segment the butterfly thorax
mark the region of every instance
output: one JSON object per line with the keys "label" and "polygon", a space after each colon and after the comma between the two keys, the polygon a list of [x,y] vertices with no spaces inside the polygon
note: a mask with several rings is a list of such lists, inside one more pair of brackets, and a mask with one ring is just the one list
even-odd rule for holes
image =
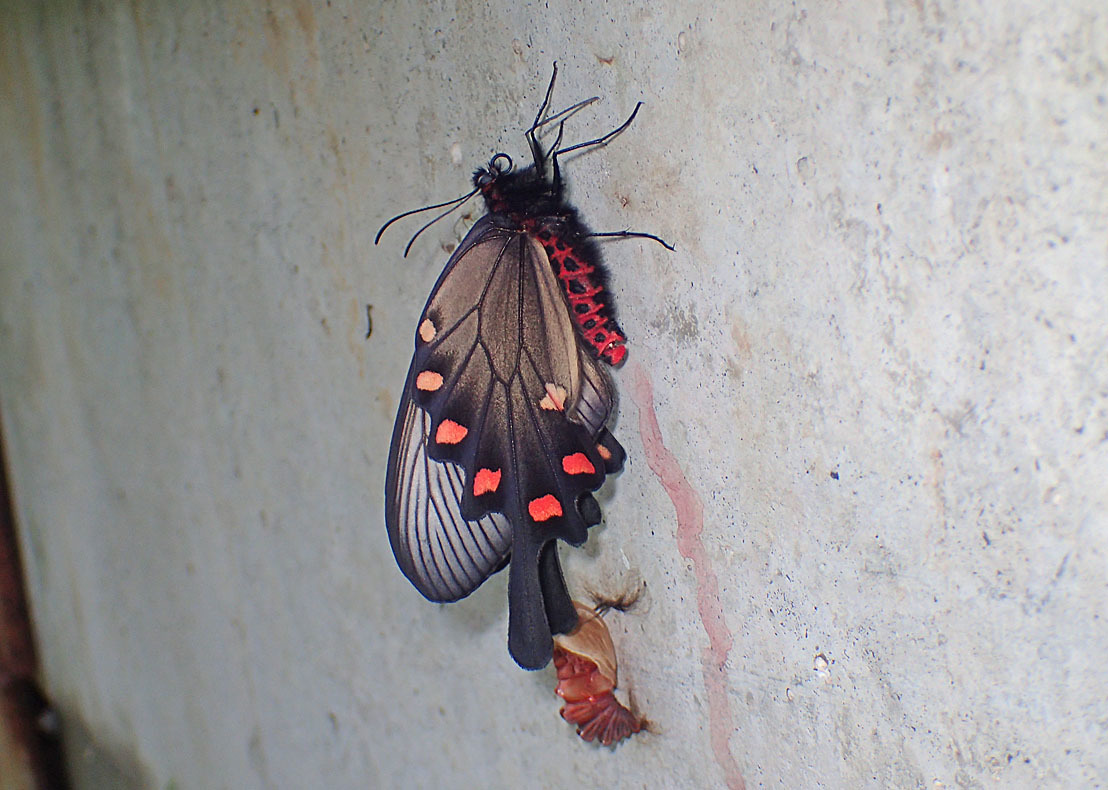
{"label": "butterfly thorax", "polygon": [[479,169],[474,175],[474,183],[481,193],[491,214],[505,218],[511,226],[524,230],[541,244],[555,273],[562,285],[575,323],[582,336],[598,357],[612,365],[619,365],[626,356],[625,337],[616,322],[607,294],[607,272],[603,265],[599,251],[588,230],[578,218],[577,212],[562,199],[558,188],[532,167],[513,173],[497,170],[494,159],[488,168]]}

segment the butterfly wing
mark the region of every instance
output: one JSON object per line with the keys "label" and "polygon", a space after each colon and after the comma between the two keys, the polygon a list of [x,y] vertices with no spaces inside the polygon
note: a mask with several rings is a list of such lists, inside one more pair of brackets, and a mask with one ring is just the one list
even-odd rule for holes
{"label": "butterfly wing", "polygon": [[460,493],[465,487],[464,470],[456,464],[437,462],[428,457],[427,446],[432,417],[407,398],[396,424],[387,480],[388,502],[387,523],[394,554],[404,574],[426,598],[438,602],[452,601],[467,596],[501,565],[510,552],[512,529],[507,517],[498,513],[491,513],[479,519],[467,520],[460,513]]}
{"label": "butterfly wing", "polygon": [[492,214],[478,221],[446,266],[427,303],[417,329],[416,346],[393,435],[386,486],[386,522],[397,563],[419,591],[433,601],[450,601],[469,594],[511,557],[509,648],[519,664],[531,668],[545,665],[550,655],[551,631],[572,627],[576,619],[560,573],[554,539],[580,544],[601,514],[591,494],[622,461],[623,451],[604,426],[615,400],[608,376],[578,339],[564,296],[543,249],[530,235]]}

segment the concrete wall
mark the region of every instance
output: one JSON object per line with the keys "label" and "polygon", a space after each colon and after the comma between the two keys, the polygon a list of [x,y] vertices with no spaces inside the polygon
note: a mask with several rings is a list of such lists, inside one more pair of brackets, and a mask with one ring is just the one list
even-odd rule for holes
{"label": "concrete wall", "polygon": [[[1108,785],[1108,589],[1108,17],[1101,2],[626,3],[327,3],[6,3],[0,12],[0,406],[46,685],[61,708],[80,786],[174,788],[537,787],[1088,787]],[[676,253],[633,240],[604,245],[631,359],[615,377],[623,396],[615,431],[630,453],[626,469],[602,494],[607,518],[583,550],[563,549],[573,590],[647,582],[644,605],[611,621],[625,684],[660,730],[610,751],[584,745],[559,718],[552,670],[524,674],[506,655],[504,575],[461,604],[425,603],[394,567],[381,517],[387,443],[420,305],[468,221],[458,215],[435,226],[401,259],[411,225],[371,242],[391,214],[463,193],[471,170],[500,149],[518,156],[555,59],[564,67],[555,104],[601,95],[567,126],[575,141],[612,129],[640,99],[647,105],[621,139],[567,164],[574,199],[595,229],[646,229],[676,243]],[[373,304],[373,336],[365,340],[365,304]]]}

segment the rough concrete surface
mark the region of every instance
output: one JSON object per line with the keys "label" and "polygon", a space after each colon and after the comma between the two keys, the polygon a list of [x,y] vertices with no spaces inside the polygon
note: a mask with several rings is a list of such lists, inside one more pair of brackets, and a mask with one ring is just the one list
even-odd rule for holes
{"label": "rough concrete surface", "polygon": [[[0,8],[0,402],[8,464],[47,687],[62,712],[78,785],[155,788],[573,787],[978,788],[1108,787],[1108,484],[1108,15],[1102,2],[596,3],[278,2],[6,3]],[[396,569],[381,519],[387,445],[420,308],[449,251],[481,210],[475,203],[429,229],[402,259],[414,219],[372,244],[379,225],[394,213],[463,194],[471,171],[501,149],[518,158],[555,58],[563,68],[554,104],[602,96],[566,124],[567,139],[584,140],[615,127],[640,99],[646,103],[634,125],[610,145],[565,163],[573,199],[594,229],[651,231],[675,243],[676,253],[637,239],[603,244],[630,355],[615,377],[622,396],[615,432],[630,454],[624,472],[601,492],[606,518],[582,550],[562,549],[573,591],[647,583],[642,606],[610,617],[622,681],[658,728],[609,751],[582,743],[559,717],[552,669],[526,674],[507,657],[504,573],[458,605],[427,604]]]}

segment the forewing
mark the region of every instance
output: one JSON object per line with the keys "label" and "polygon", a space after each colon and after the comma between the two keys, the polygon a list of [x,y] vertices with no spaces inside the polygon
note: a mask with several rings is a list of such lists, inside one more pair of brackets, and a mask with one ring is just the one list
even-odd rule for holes
{"label": "forewing", "polygon": [[411,378],[413,399],[432,416],[427,452],[432,459],[459,464],[468,480],[460,503],[463,516],[473,520],[493,511],[507,514],[515,526],[540,527],[544,535],[579,542],[585,538],[585,526],[576,511],[577,496],[600,487],[607,469],[595,441],[612,407],[611,388],[605,374],[580,345],[563,294],[541,246],[526,233],[492,224],[473,229],[481,235],[463,248],[431,296],[420,325]]}
{"label": "forewing", "polygon": [[[393,437],[388,474],[386,518],[394,552],[407,577],[431,600],[453,600],[468,594],[502,565],[523,534],[529,574],[537,574],[537,549],[555,537],[579,544],[600,513],[590,494],[622,460],[622,450],[604,427],[613,406],[612,388],[606,374],[578,338],[561,288],[541,246],[526,233],[486,217],[477,223],[449,262],[432,293],[417,328],[416,347]],[[540,607],[532,622],[546,621],[539,595],[527,605]]]}

